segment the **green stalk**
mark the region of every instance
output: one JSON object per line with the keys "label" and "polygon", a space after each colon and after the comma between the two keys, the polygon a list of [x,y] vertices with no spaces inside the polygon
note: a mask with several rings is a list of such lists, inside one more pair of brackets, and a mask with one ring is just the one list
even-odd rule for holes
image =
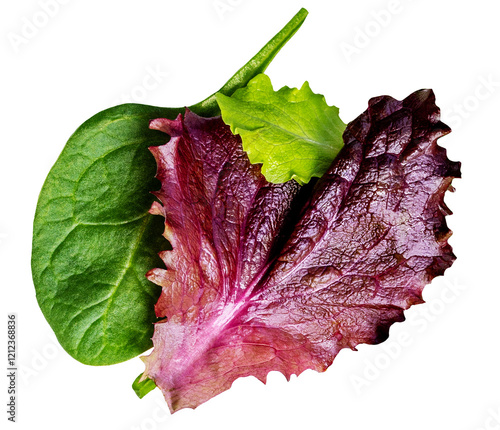
{"label": "green stalk", "polygon": [[242,67],[221,87],[221,89],[204,100],[190,107],[189,109],[201,116],[214,116],[221,113],[215,98],[215,94],[219,92],[227,96],[231,95],[238,89],[246,86],[251,79],[257,75],[264,72],[268,66],[280,50],[297,31],[304,21],[308,13],[306,9],[302,8],[261,50]]}

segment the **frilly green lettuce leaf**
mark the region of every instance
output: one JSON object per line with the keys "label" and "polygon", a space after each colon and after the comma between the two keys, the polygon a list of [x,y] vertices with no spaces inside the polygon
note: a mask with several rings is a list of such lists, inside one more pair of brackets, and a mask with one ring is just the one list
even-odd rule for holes
{"label": "frilly green lettuce leaf", "polygon": [[345,125],[340,118],[338,107],[328,106],[323,96],[312,92],[306,81],[300,89],[284,87],[274,92],[269,76],[259,74],[249,82],[247,86],[236,91],[229,97],[220,93],[216,95],[224,122],[230,126],[233,133],[241,136],[244,149],[252,164],[262,164],[262,173],[269,182],[280,183],[293,179],[300,184],[308,183],[312,177],[321,177],[325,172],[343,146],[342,137]]}

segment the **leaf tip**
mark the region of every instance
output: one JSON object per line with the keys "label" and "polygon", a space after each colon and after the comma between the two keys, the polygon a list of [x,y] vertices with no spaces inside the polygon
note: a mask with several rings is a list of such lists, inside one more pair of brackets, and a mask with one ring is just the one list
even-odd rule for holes
{"label": "leaf tip", "polygon": [[158,118],[154,119],[149,122],[149,129],[161,131],[171,136],[177,136],[181,135],[183,131],[182,117],[179,113],[175,120],[173,120],[166,118]]}

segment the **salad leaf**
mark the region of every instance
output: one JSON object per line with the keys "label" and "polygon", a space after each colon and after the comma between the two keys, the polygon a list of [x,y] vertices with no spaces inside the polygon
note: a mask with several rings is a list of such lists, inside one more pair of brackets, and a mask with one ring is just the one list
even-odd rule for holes
{"label": "salad leaf", "polygon": [[35,217],[32,256],[32,271],[39,305],[65,350],[75,358],[86,364],[103,365],[126,360],[140,354],[151,346],[151,323],[156,320],[152,308],[159,295],[158,289],[143,276],[153,262],[158,260],[157,251],[169,245],[161,236],[162,224],[150,216],[145,208],[151,205],[154,198],[148,191],[155,187],[154,166],[150,163],[147,145],[152,141],[161,142],[161,136],[153,131],[144,132],[144,126],[152,116],[166,111],[158,108],[125,105],[97,115],[80,127],[71,138],[48,175],[39,198]]}
{"label": "salad leaf", "polygon": [[241,136],[244,149],[252,164],[262,163],[262,173],[269,182],[280,183],[293,179],[302,185],[310,181],[311,177],[321,177],[326,171],[343,146],[342,136],[345,126],[338,114],[339,110],[334,106],[328,106],[323,96],[312,92],[306,81],[301,89],[284,87],[274,92],[269,76],[259,74],[249,82],[247,86],[234,92],[230,97],[220,93],[216,95],[224,122],[230,125],[233,133]]}
{"label": "salad leaf", "polygon": [[[111,108],[99,113],[87,121],[72,135],[48,176],[40,193],[34,223],[32,258],[32,271],[38,302],[43,313],[64,349],[76,359],[86,364],[99,365],[114,364],[134,357],[151,347],[152,323],[156,320],[153,309],[160,293],[159,288],[145,279],[144,275],[150,268],[161,264],[156,253],[168,246],[162,237],[163,223],[148,213],[153,197],[148,191],[156,188],[154,174],[156,168],[154,160],[147,149],[148,145],[162,143],[162,133],[150,130],[147,125],[152,118],[160,117],[175,118],[184,108],[161,108],[136,104],[126,104]],[[277,53],[301,25],[308,12],[302,8],[280,32],[220,89],[221,93],[229,95],[267,67]],[[191,108],[199,114],[211,116],[220,113],[214,94]]]}
{"label": "salad leaf", "polygon": [[451,131],[440,119],[432,90],[420,90],[401,101],[385,96],[370,100],[368,110],[348,125],[344,135],[345,146],[318,183],[301,187],[294,181],[278,184],[269,183],[242,150],[240,138],[232,134],[220,118],[203,119],[188,110],[183,118],[153,120],[151,127],[173,136],[166,145],[150,148],[158,163],[157,177],[162,184],[150,211],[165,218],[165,236],[174,248],[160,254],[168,269],[152,269],[147,277],[163,288],[155,310],[161,321],[155,324],[152,353],[143,359],[147,367],[142,378],[151,378],[162,391],[171,410],[197,406],[225,390],[239,377],[252,375],[265,382],[268,371],[280,371],[288,378],[307,369],[325,371],[342,348],[354,348],[361,343],[376,344],[386,339],[391,324],[404,320],[404,310],[423,301],[421,294],[425,285],[451,265],[455,258],[447,239],[451,233],[444,220],[449,212],[443,201],[445,191],[451,188],[452,178],[460,176],[460,163],[450,162],[435,140]]}

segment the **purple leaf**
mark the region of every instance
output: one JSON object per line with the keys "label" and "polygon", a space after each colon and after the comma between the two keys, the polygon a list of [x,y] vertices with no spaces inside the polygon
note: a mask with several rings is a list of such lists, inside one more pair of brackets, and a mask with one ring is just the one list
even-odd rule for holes
{"label": "purple leaf", "polygon": [[431,90],[421,90],[400,101],[384,96],[370,100],[368,110],[348,125],[344,135],[345,146],[328,171],[315,185],[301,188],[293,181],[282,184],[267,183],[258,165],[251,165],[241,147],[241,142],[219,118],[203,119],[188,111],[184,118],[153,120],[150,126],[173,136],[166,145],[150,148],[157,160],[161,190],[154,194],[162,201],[153,205],[151,212],[165,216],[165,235],[174,249],[160,254],[168,269],[153,269],[147,274],[150,280],[162,286],[162,293],[156,307],[157,316],[165,319],[155,325],[153,353],[144,359],[146,366],[145,377],[151,378],[162,391],[171,410],[197,406],[225,390],[239,377],[252,375],[264,382],[269,371],[280,371],[288,378],[307,369],[326,371],[340,349],[364,343],[374,344],[386,340],[391,324],[404,320],[403,311],[413,304],[422,303],[422,288],[452,264],[455,258],[446,239],[451,235],[444,218],[449,212],[443,201],[445,191],[451,188],[452,178],[460,176],[460,164],[448,160],[444,149],[435,144],[437,139],[451,130],[439,120],[439,112]]}

